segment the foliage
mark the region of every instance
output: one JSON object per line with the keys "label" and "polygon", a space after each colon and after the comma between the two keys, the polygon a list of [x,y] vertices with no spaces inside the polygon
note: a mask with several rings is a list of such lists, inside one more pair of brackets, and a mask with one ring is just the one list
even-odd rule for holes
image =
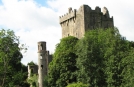
{"label": "foliage", "polygon": [[[11,87],[12,84],[12,86],[25,84],[24,79],[25,81],[26,73],[23,73],[28,71],[25,71],[24,67],[27,67],[23,65],[21,63],[22,56],[23,57],[20,51],[22,50],[26,50],[28,49],[23,46],[26,46],[22,44],[22,46],[19,42],[19,37],[15,36],[14,32],[11,30],[6,30],[2,29],[1,31],[0,29],[0,86],[3,87]],[[25,76],[23,77],[18,78],[18,76]],[[19,47],[20,46],[22,47]],[[21,80],[18,80],[19,79]]]}
{"label": "foliage", "polygon": [[[63,87],[68,86],[66,87],[82,87],[82,84],[89,84],[89,85],[85,87],[133,87],[134,77],[134,42],[126,40],[126,38],[121,36],[117,28],[111,28],[107,29],[99,29],[91,30],[87,31],[85,35],[82,39],[78,40],[78,39],[73,37],[69,37],[63,38],[59,44],[57,45],[56,50],[53,56],[53,59],[49,66],[49,71],[48,78],[46,82],[48,81],[49,86],[47,87]],[[83,82],[81,83],[73,83],[74,82]],[[70,84],[67,86],[68,83],[72,83],[73,84]]]}
{"label": "foliage", "polygon": [[35,73],[34,75],[28,78],[27,81],[32,87],[38,87],[38,77]]}
{"label": "foliage", "polygon": [[[133,60],[134,58],[133,51],[131,48],[133,45],[133,43],[130,44],[130,42],[120,35],[118,29],[116,28],[112,29],[101,29],[91,30],[86,33],[84,38],[81,39],[78,43],[76,47],[77,47],[77,54],[78,56],[76,66],[77,64],[78,69],[79,69],[77,73],[78,77],[78,81],[88,84],[88,82],[91,86],[92,87],[115,87],[115,86],[119,87],[125,85],[124,83],[129,84],[127,83],[131,80],[127,80],[130,79],[132,80],[131,83],[132,84],[134,78],[132,76],[133,74],[131,73],[130,75],[130,71],[133,72]],[[130,87],[133,85],[128,85],[130,86],[124,86],[126,87]]]}
{"label": "foliage", "polygon": [[84,84],[80,82],[78,83],[72,83],[67,85],[66,87],[90,87],[88,84]]}
{"label": "foliage", "polygon": [[48,80],[48,81],[49,86],[52,87],[63,87],[67,86],[68,83],[76,82],[76,76],[75,72],[77,69],[75,65],[77,56],[76,57],[75,50],[75,46],[78,40],[77,38],[70,36],[62,39],[61,38],[61,42],[57,45],[55,53],[54,53],[52,62],[49,65]]}
{"label": "foliage", "polygon": [[43,85],[44,83],[44,87],[49,87],[48,82],[48,76],[45,76],[44,78]]}
{"label": "foliage", "polygon": [[28,65],[38,65],[36,64],[32,61],[27,64]]}

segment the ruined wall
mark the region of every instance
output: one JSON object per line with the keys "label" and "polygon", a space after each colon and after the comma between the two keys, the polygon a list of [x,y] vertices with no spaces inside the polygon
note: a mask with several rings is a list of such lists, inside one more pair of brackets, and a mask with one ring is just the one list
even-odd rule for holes
{"label": "ruined wall", "polygon": [[62,38],[65,37],[70,36],[74,36],[80,38],[82,35],[83,37],[84,27],[84,9],[82,5],[78,10],[78,12],[76,9],[72,10],[72,8],[70,8],[68,9],[68,13],[67,13],[63,16],[60,17],[60,24],[62,28]]}
{"label": "ruined wall", "polygon": [[31,74],[38,74],[38,66],[36,65],[28,65],[28,78],[30,78]]}

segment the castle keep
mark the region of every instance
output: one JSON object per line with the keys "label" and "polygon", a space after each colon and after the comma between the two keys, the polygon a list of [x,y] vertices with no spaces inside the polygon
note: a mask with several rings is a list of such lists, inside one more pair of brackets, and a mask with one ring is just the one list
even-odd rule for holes
{"label": "castle keep", "polygon": [[113,18],[112,16],[110,19],[109,12],[106,7],[103,8],[103,12],[100,11],[102,10],[98,7],[95,8],[95,10],[93,10],[87,5],[84,5],[80,6],[80,7],[77,11],[76,9],[72,10],[72,8],[70,8],[68,9],[68,13],[64,14],[64,15],[59,17],[60,24],[62,28],[62,38],[65,37],[70,36],[74,36],[78,38],[80,38],[84,36],[86,30],[87,31],[89,29],[104,28],[114,27]]}

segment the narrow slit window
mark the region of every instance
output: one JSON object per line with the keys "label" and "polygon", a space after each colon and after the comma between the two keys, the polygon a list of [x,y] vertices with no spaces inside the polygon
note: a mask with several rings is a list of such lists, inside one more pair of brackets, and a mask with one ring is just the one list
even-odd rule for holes
{"label": "narrow slit window", "polygon": [[41,44],[41,50],[43,50],[43,44]]}
{"label": "narrow slit window", "polygon": [[43,69],[43,65],[41,65],[41,69]]}

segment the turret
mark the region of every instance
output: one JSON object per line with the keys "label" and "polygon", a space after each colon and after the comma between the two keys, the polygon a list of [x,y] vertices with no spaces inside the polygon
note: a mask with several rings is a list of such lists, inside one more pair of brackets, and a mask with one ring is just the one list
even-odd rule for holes
{"label": "turret", "polygon": [[39,74],[38,79],[38,87],[45,87],[43,85],[43,81],[46,74],[45,72],[46,72],[47,68],[46,64],[47,66],[46,61],[46,42],[42,41],[40,42],[38,42],[38,76]]}

